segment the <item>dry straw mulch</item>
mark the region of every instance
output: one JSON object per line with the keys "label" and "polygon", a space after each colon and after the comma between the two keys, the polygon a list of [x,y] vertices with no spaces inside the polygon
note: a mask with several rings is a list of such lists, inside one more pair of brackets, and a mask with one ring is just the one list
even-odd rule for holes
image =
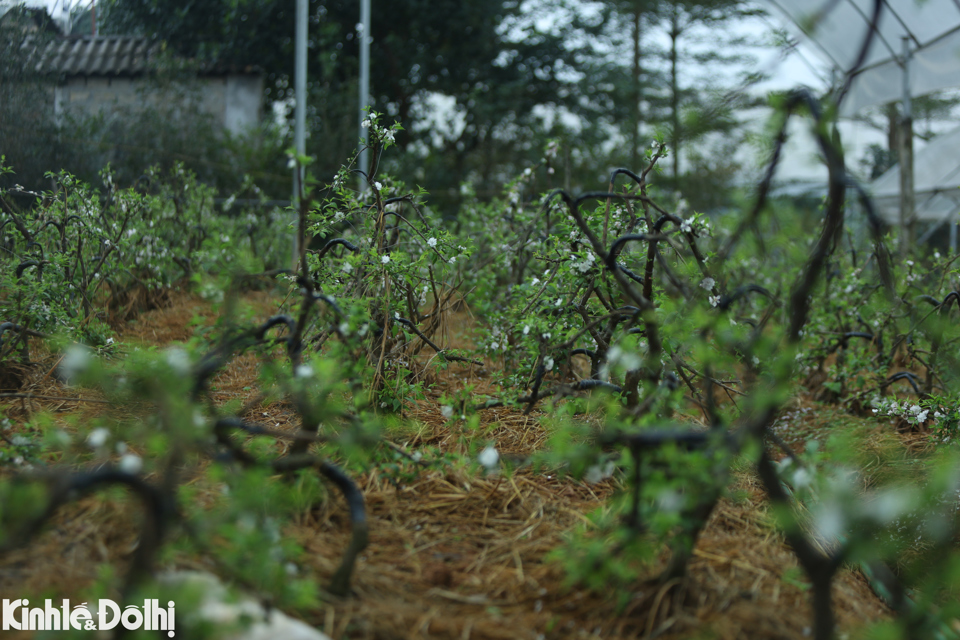
{"label": "dry straw mulch", "polygon": [[[508,475],[477,476],[462,470],[424,471],[415,480],[398,483],[374,469],[358,480],[367,498],[371,543],[361,558],[353,581],[354,596],[344,600],[329,599],[302,617],[334,638],[439,638],[443,639],[632,638],[800,639],[808,637],[811,622],[808,592],[788,572],[797,566],[793,555],[769,521],[764,493],[749,473],[737,476],[735,499],[722,500],[697,544],[686,579],[663,584],[651,581],[655,568],[630,586],[631,599],[621,611],[615,595],[566,586],[564,572],[546,556],[563,546],[570,532],[588,522],[587,514],[601,507],[616,488],[613,479],[594,486],[547,471],[520,470]],[[64,509],[32,546],[0,558],[0,597],[22,597],[25,592],[83,599],[101,564],[110,563],[120,573],[136,543],[138,519],[129,517],[132,502],[92,496]],[[342,499],[331,490],[331,499],[288,526],[287,531],[307,552],[308,562],[301,570],[314,573],[322,585],[332,575],[349,538],[349,523]],[[429,399],[416,407],[411,416],[417,427],[402,444],[413,447],[428,444],[444,450],[462,450],[462,435],[442,419],[436,397],[471,384],[479,394],[492,390],[483,369],[455,364],[430,379]],[[167,308],[143,314],[125,331],[124,340],[161,345],[191,336],[190,320],[198,315],[212,321],[210,306],[194,296],[180,295]],[[503,454],[523,455],[541,448],[548,435],[537,416],[501,407],[482,412],[482,429]],[[890,615],[858,571],[844,568],[835,582],[834,601],[841,630],[852,630]],[[257,372],[256,359],[242,356],[213,381],[216,401],[253,399]],[[296,428],[292,412],[281,403],[253,408],[254,415],[280,428]],[[95,403],[34,400],[32,406],[91,415],[103,409]],[[46,377],[34,382],[31,392],[40,395],[70,395]],[[14,401],[3,408],[22,429],[29,412]],[[261,293],[249,297],[265,318],[272,312],[272,301]],[[208,566],[200,558],[190,568]]]}

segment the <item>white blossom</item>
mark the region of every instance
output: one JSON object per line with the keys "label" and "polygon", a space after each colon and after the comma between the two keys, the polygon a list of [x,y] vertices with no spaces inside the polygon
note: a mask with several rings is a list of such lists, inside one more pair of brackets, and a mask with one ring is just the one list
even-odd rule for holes
{"label": "white blossom", "polygon": [[59,369],[63,377],[69,385],[77,375],[86,370],[91,361],[89,349],[81,345],[76,344],[69,347],[60,364]]}
{"label": "white blossom", "polygon": [[705,277],[701,282],[699,286],[704,289],[709,291],[713,289],[715,285],[715,280],[710,277]]}
{"label": "white blossom", "polygon": [[381,260],[382,264],[387,265],[390,261],[390,256],[388,255],[382,255]]}
{"label": "white blossom", "polygon": [[584,477],[585,481],[592,484],[598,483],[612,476],[615,470],[615,464],[611,461],[607,461],[602,467],[599,465],[592,465],[588,468]]}
{"label": "white blossom", "polygon": [[103,427],[98,428],[93,430],[87,437],[87,444],[92,448],[97,449],[103,447],[110,435],[109,430]]}
{"label": "white blossom", "polygon": [[189,374],[191,365],[189,356],[184,349],[178,347],[174,347],[166,350],[165,359],[168,365],[179,375],[184,376]]}
{"label": "white blossom", "polygon": [[482,466],[489,470],[490,470],[496,467],[499,461],[499,454],[495,447],[488,445],[478,456],[478,460]]}
{"label": "white blossom", "polygon": [[308,378],[312,377],[314,372],[311,366],[306,364],[301,364],[296,368],[295,375],[298,378]]}
{"label": "white blossom", "polygon": [[119,465],[120,470],[129,474],[137,474],[142,470],[143,466],[142,458],[135,454],[129,453],[122,456]]}
{"label": "white blossom", "polygon": [[815,528],[820,535],[822,539],[833,540],[843,535],[846,531],[846,517],[843,509],[835,500],[827,503],[821,503],[815,511],[813,522]]}
{"label": "white blossom", "polygon": [[432,237],[428,239],[427,244],[431,247],[436,247],[437,243],[437,239],[434,237]]}

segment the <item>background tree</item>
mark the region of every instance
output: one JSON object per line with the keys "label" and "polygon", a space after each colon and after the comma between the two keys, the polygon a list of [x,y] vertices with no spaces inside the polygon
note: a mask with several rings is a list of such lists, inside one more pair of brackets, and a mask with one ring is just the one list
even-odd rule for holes
{"label": "background tree", "polygon": [[[672,154],[672,174],[675,179],[680,177],[680,163],[683,143],[710,131],[728,132],[734,125],[731,105],[716,100],[718,84],[716,76],[727,69],[740,67],[752,59],[742,53],[744,47],[753,44],[747,37],[734,35],[726,30],[735,20],[756,15],[759,11],[741,0],[661,0],[661,13],[669,41],[667,54],[669,85],[669,137]],[[697,70],[686,84],[681,82],[681,64],[685,61],[689,63],[688,70]],[[725,78],[728,82],[737,80],[736,76]],[[694,47],[684,48],[685,40]],[[707,102],[708,96],[715,99]]]}
{"label": "background tree", "polygon": [[[732,153],[743,142],[737,112],[757,101],[737,90],[748,82],[744,71],[753,59],[748,52],[759,43],[734,31],[737,23],[758,13],[752,6],[737,0],[607,0],[603,6],[610,14],[605,32],[607,56],[601,75],[609,89],[606,111],[612,115],[622,147],[611,151],[609,161],[636,168],[638,158],[655,131],[665,136],[670,148],[669,170],[656,181],[669,189],[681,191],[694,207],[703,210],[729,204],[729,194],[742,170]],[[687,150],[695,142],[696,149]]]}
{"label": "background tree", "polygon": [[[672,150],[672,176],[659,178],[663,184],[686,191],[695,183],[684,179],[683,146],[711,132],[730,132],[737,126],[734,103],[719,99],[721,86],[735,82],[733,75],[717,79],[716,68],[746,61],[739,53],[745,41],[726,28],[735,20],[752,12],[741,0],[610,0],[591,4],[566,0],[479,0],[470,4],[448,0],[410,0],[375,4],[372,27],[371,93],[374,107],[405,126],[397,141],[401,153],[387,156],[385,168],[407,182],[419,184],[432,193],[431,202],[452,213],[459,206],[459,182],[469,180],[481,197],[495,195],[504,181],[538,159],[547,137],[570,141],[560,163],[561,173],[550,186],[579,187],[578,178],[593,186],[614,166],[636,166],[654,128],[665,131]],[[103,32],[146,34],[163,39],[178,54],[210,64],[255,65],[266,74],[265,96],[282,120],[292,112],[294,14],[289,2],[272,0],[109,0],[104,9]],[[357,146],[358,7],[350,0],[310,0],[308,152],[317,158],[315,169],[320,179],[328,179]],[[715,177],[733,175],[735,167],[725,166]],[[709,154],[701,153],[688,159],[705,159]]]}
{"label": "background tree", "polygon": [[[574,88],[582,75],[586,37],[574,38],[573,33],[588,35],[600,26],[580,18],[566,0],[544,0],[534,4],[495,0],[465,3],[452,0],[411,0],[397,3],[377,3],[373,17],[371,55],[371,92],[375,108],[402,122],[405,128],[397,143],[408,155],[389,168],[402,178],[422,184],[437,197],[456,194],[459,181],[468,176],[481,191],[490,190],[534,151],[534,132],[542,129],[538,108],[582,110]],[[180,55],[260,67],[267,75],[267,100],[289,103],[292,94],[294,17],[291,3],[278,0],[110,0],[104,13],[104,32],[148,34],[163,39]],[[315,0],[310,3],[310,154],[317,156],[320,176],[332,175],[345,155],[357,145],[356,85],[358,74],[357,4],[347,0]],[[439,128],[425,115],[431,103],[444,102],[451,127]],[[544,27],[543,16],[564,12],[569,18]],[[421,160],[421,170],[408,169],[410,155]]]}
{"label": "background tree", "polygon": [[15,174],[0,176],[0,187],[10,188],[14,183],[33,189],[41,189],[44,185],[43,175],[59,163],[53,89],[41,77],[30,72],[29,60],[33,52],[56,34],[55,25],[40,21],[39,14],[22,6],[16,6],[4,13],[0,22],[0,123],[0,154],[5,155],[7,166],[14,166]]}

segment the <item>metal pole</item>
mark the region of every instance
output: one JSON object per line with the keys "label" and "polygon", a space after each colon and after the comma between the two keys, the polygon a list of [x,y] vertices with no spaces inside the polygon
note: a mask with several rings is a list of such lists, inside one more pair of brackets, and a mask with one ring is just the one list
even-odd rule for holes
{"label": "metal pole", "polygon": [[900,223],[901,227],[900,242],[900,251],[901,257],[905,257],[913,242],[914,212],[915,208],[914,185],[912,110],[909,71],[911,54],[909,37],[903,37],[902,42],[902,104],[903,112],[901,122],[901,129],[899,154],[900,168]]}
{"label": "metal pole", "polygon": [[[368,133],[367,128],[362,125],[367,115],[364,109],[370,106],[369,91],[369,78],[371,27],[371,13],[370,0],[361,0],[361,20],[358,26],[360,42],[360,82],[359,90],[360,94],[359,117],[360,138],[366,143]],[[359,159],[359,169],[362,173],[360,191],[366,190],[367,185],[363,176],[368,174],[369,166],[369,150],[362,148]]]}
{"label": "metal pole", "polygon": [[[298,156],[305,156],[306,120],[307,62],[307,35],[308,13],[308,0],[297,0],[295,52],[295,148]],[[304,178],[304,168],[298,163],[294,168],[292,201],[298,206]],[[295,231],[293,243],[295,266],[299,258],[298,235]]]}
{"label": "metal pole", "polygon": [[[297,6],[295,76],[295,146],[297,155],[305,155],[306,119],[305,121],[306,109],[307,57],[307,40],[308,0],[297,0]],[[295,182],[297,189],[295,200],[299,195],[299,190],[302,173],[295,170]]]}

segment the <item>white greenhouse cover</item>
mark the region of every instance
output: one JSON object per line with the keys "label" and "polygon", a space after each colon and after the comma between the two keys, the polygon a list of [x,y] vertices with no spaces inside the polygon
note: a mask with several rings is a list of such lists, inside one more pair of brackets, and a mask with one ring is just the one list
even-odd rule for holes
{"label": "white greenhouse cover", "polygon": [[[916,217],[920,221],[940,221],[960,211],[960,127],[933,139],[914,156]],[[900,205],[899,194],[900,172],[898,164],[875,180],[869,187],[879,214],[891,225],[899,224],[899,213]]]}
{"label": "white greenhouse cover", "polygon": [[[876,35],[863,65],[856,75],[842,106],[841,115],[850,116],[864,108],[900,100],[903,94],[901,65],[898,60],[902,54],[902,37],[909,37],[912,56],[910,64],[909,85],[910,96],[918,96],[942,89],[960,86],[960,0],[884,0]],[[786,18],[790,29],[804,34],[824,59],[846,76],[853,68],[870,24],[874,0],[765,0]]]}

